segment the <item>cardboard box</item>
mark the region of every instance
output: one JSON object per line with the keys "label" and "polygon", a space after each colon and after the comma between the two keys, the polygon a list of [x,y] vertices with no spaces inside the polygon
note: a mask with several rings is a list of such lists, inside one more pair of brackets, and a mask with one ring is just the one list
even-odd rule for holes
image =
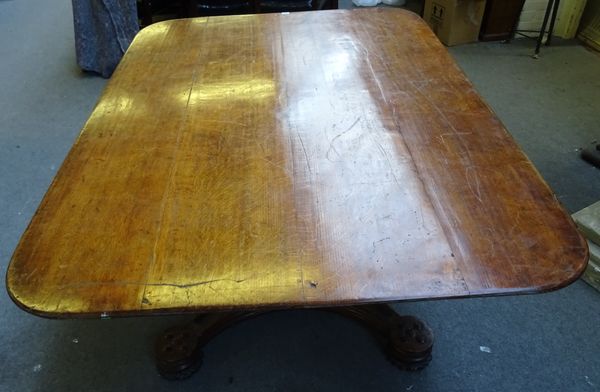
{"label": "cardboard box", "polygon": [[449,46],[473,42],[477,42],[485,7],[485,0],[426,0],[424,10],[424,19],[443,43]]}

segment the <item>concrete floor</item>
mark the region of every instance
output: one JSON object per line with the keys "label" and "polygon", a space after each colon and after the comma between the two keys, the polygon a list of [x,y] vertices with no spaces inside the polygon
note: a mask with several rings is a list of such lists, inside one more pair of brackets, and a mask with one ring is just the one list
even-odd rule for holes
{"label": "concrete floor", "polygon": [[[182,382],[168,382],[159,377],[153,367],[152,340],[165,327],[186,317],[131,318],[102,321],[51,321],[29,315],[14,306],[6,294],[0,295],[0,391],[188,391],[423,391],[594,391],[600,389],[600,295],[580,280],[564,290],[543,295],[398,304],[399,311],[418,315],[428,321],[437,333],[434,360],[429,368],[419,373],[402,373],[389,364],[366,332],[353,323],[336,316],[312,311],[282,312],[261,317],[231,329],[205,347],[205,365],[193,378]],[[103,88],[105,80],[80,73],[75,65],[69,0],[0,0],[0,272],[4,274],[13,249]],[[576,149],[600,137],[600,57],[573,42],[563,42],[544,50],[541,60],[531,60],[532,42],[523,40],[510,45],[495,43],[464,45],[450,51],[571,212],[600,199],[600,172],[579,160]],[[491,352],[481,351],[480,346],[489,347]]]}

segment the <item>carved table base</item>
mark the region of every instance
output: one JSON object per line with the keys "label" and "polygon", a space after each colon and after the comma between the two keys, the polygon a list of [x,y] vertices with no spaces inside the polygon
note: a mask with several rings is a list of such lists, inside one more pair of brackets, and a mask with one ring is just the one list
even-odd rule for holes
{"label": "carved table base", "polygon": [[[427,366],[432,357],[433,339],[433,334],[430,328],[423,322],[412,316],[399,316],[389,305],[379,304],[319,309],[334,312],[359,321],[370,330],[381,344],[389,359],[397,366],[405,370],[420,370]],[[241,312],[219,313],[200,315],[190,324],[172,327],[166,330],[156,341],[156,354],[158,371],[164,377],[171,380],[178,380],[187,378],[200,368],[202,361],[202,347],[222,331],[232,325],[246,319],[267,312],[258,310],[255,312]]]}

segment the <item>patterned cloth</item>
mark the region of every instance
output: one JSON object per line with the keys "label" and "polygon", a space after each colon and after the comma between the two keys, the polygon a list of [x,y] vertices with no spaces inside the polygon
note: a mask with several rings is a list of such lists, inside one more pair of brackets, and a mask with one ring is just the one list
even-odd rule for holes
{"label": "patterned cloth", "polygon": [[77,63],[83,70],[96,72],[106,78],[110,77],[135,36],[139,29],[138,25],[136,0],[72,0],[73,7],[75,38]]}

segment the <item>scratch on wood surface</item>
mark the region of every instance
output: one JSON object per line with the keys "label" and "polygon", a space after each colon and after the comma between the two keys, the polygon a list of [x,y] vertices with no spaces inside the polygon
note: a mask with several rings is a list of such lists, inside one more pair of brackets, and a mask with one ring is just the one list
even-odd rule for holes
{"label": "scratch on wood surface", "polygon": [[241,283],[249,279],[230,279],[224,278],[222,279],[217,279],[195,282],[186,284],[164,283],[148,283],[147,286],[168,286],[180,288],[187,288],[205,285],[218,282],[225,281],[236,283]]}
{"label": "scratch on wood surface", "polygon": [[[220,278],[222,279],[214,279],[182,284],[165,282],[166,283],[158,282],[152,282],[148,283],[144,282],[120,280],[116,281],[86,281],[56,286],[61,289],[74,288],[92,286],[126,286],[131,285],[157,287],[172,287],[184,289],[200,286],[207,285],[218,282],[223,282],[242,283],[252,278],[240,279]],[[144,295],[143,298],[147,298]]]}
{"label": "scratch on wood surface", "polygon": [[489,245],[488,250],[488,257],[492,258],[496,256],[496,251],[494,238],[496,238],[495,235],[494,229],[490,227],[487,228],[481,231],[489,233],[488,235],[484,237],[486,241],[487,241]]}
{"label": "scratch on wood surface", "polygon": [[[211,123],[229,125],[235,125],[243,128],[247,128],[249,125],[247,124],[235,121],[216,119],[201,119],[196,122],[201,123]],[[189,97],[188,99],[188,104],[189,102]]]}
{"label": "scratch on wood surface", "polygon": [[[479,176],[473,167],[467,167],[465,170],[465,175],[469,189],[471,192],[482,205],[483,203],[482,196],[480,186]],[[473,179],[475,184],[471,181],[471,177]]]}
{"label": "scratch on wood surface", "polygon": [[521,219],[522,211],[518,211],[514,217],[513,220],[514,223],[513,224],[509,230],[508,232],[508,236],[511,237],[513,236],[515,231],[518,227],[520,224]]}
{"label": "scratch on wood surface", "polygon": [[358,43],[358,44],[361,48],[363,52],[364,57],[373,77],[374,80],[379,90],[381,96],[385,103],[388,104],[388,100],[384,92],[381,82],[378,77],[373,67],[372,63],[370,59],[370,55],[369,51],[362,43]]}
{"label": "scratch on wood surface", "polygon": [[282,165],[280,165],[266,158],[261,156],[260,159],[266,162],[276,168],[283,171],[287,174],[289,175],[288,171],[286,167]]}
{"label": "scratch on wood surface", "polygon": [[392,238],[390,237],[386,237],[379,240],[375,241],[374,240],[372,244],[374,249],[376,248],[376,245],[384,241],[389,240]]}
{"label": "scratch on wood surface", "polygon": [[392,177],[400,190],[404,190],[399,180],[396,175],[393,165],[386,151],[382,145],[377,139],[376,137],[372,137],[373,142],[375,143],[377,147],[380,151],[385,159],[386,162],[392,176]]}
{"label": "scratch on wood surface", "polygon": [[445,143],[443,136],[453,135],[457,137],[457,140],[464,156],[468,162],[469,166],[475,166],[473,163],[470,151],[463,143],[462,136],[466,134],[465,132],[461,132],[457,130],[453,123],[449,120],[444,111],[431,99],[427,93],[422,91],[421,87],[423,87],[418,84],[413,82],[409,82],[414,86],[416,90],[430,105],[434,111],[438,113],[440,117],[452,132],[448,133],[441,134],[440,136],[442,136],[441,140]]}
{"label": "scratch on wood surface", "polygon": [[[180,128],[179,128],[173,154],[171,167],[167,179],[160,206],[159,215],[159,220],[157,224],[156,233],[152,254],[152,259],[150,262],[146,272],[146,280],[147,280],[157,259],[157,254],[158,246],[161,236],[163,223],[165,216],[167,200],[169,192],[173,183],[177,165],[177,159],[180,152],[180,146],[183,132],[184,124],[181,124]],[[191,84],[185,109],[186,114],[190,103],[192,92],[195,82],[195,73],[194,75]],[[145,297],[145,288],[144,290],[143,297]]]}
{"label": "scratch on wood surface", "polygon": [[466,136],[472,134],[472,132],[453,132],[451,133],[445,133],[438,135],[438,137],[441,141],[447,151],[450,152],[450,149],[449,149],[445,139],[445,137],[454,136],[459,136],[457,137]]}
{"label": "scratch on wood surface", "polygon": [[[173,154],[171,166],[167,179],[161,202],[159,216],[159,221],[157,225],[155,241],[153,247],[152,258],[146,271],[145,280],[147,282],[157,259],[157,254],[158,244],[161,238],[162,228],[166,210],[166,203],[170,189],[174,180],[174,175],[176,171],[178,158],[180,152],[181,140],[183,136],[185,125],[190,114],[189,109],[193,90],[198,77],[198,67],[195,67],[191,77],[190,86],[187,99],[186,104],[182,112],[183,116],[182,122],[179,127]],[[201,59],[204,51],[200,51],[195,60],[196,64],[200,58]],[[146,297],[146,286],[142,292],[142,298]],[[205,44],[205,39],[203,39],[201,44]],[[203,38],[207,37],[203,34]],[[146,283],[147,287],[150,284]],[[208,24],[208,18],[206,22]]]}
{"label": "scratch on wood surface", "polygon": [[303,140],[299,132],[297,132],[297,135],[301,145],[305,158],[305,159],[309,173],[312,175],[312,172],[309,159],[308,156]]}
{"label": "scratch on wood surface", "polygon": [[362,118],[359,116],[353,123],[353,124],[344,131],[340,133],[333,138],[330,143],[330,146],[326,154],[326,158],[330,161],[331,161],[330,154],[331,151],[334,151],[338,156],[339,157],[340,155],[336,148],[334,144],[336,140],[353,129],[360,120]]}

